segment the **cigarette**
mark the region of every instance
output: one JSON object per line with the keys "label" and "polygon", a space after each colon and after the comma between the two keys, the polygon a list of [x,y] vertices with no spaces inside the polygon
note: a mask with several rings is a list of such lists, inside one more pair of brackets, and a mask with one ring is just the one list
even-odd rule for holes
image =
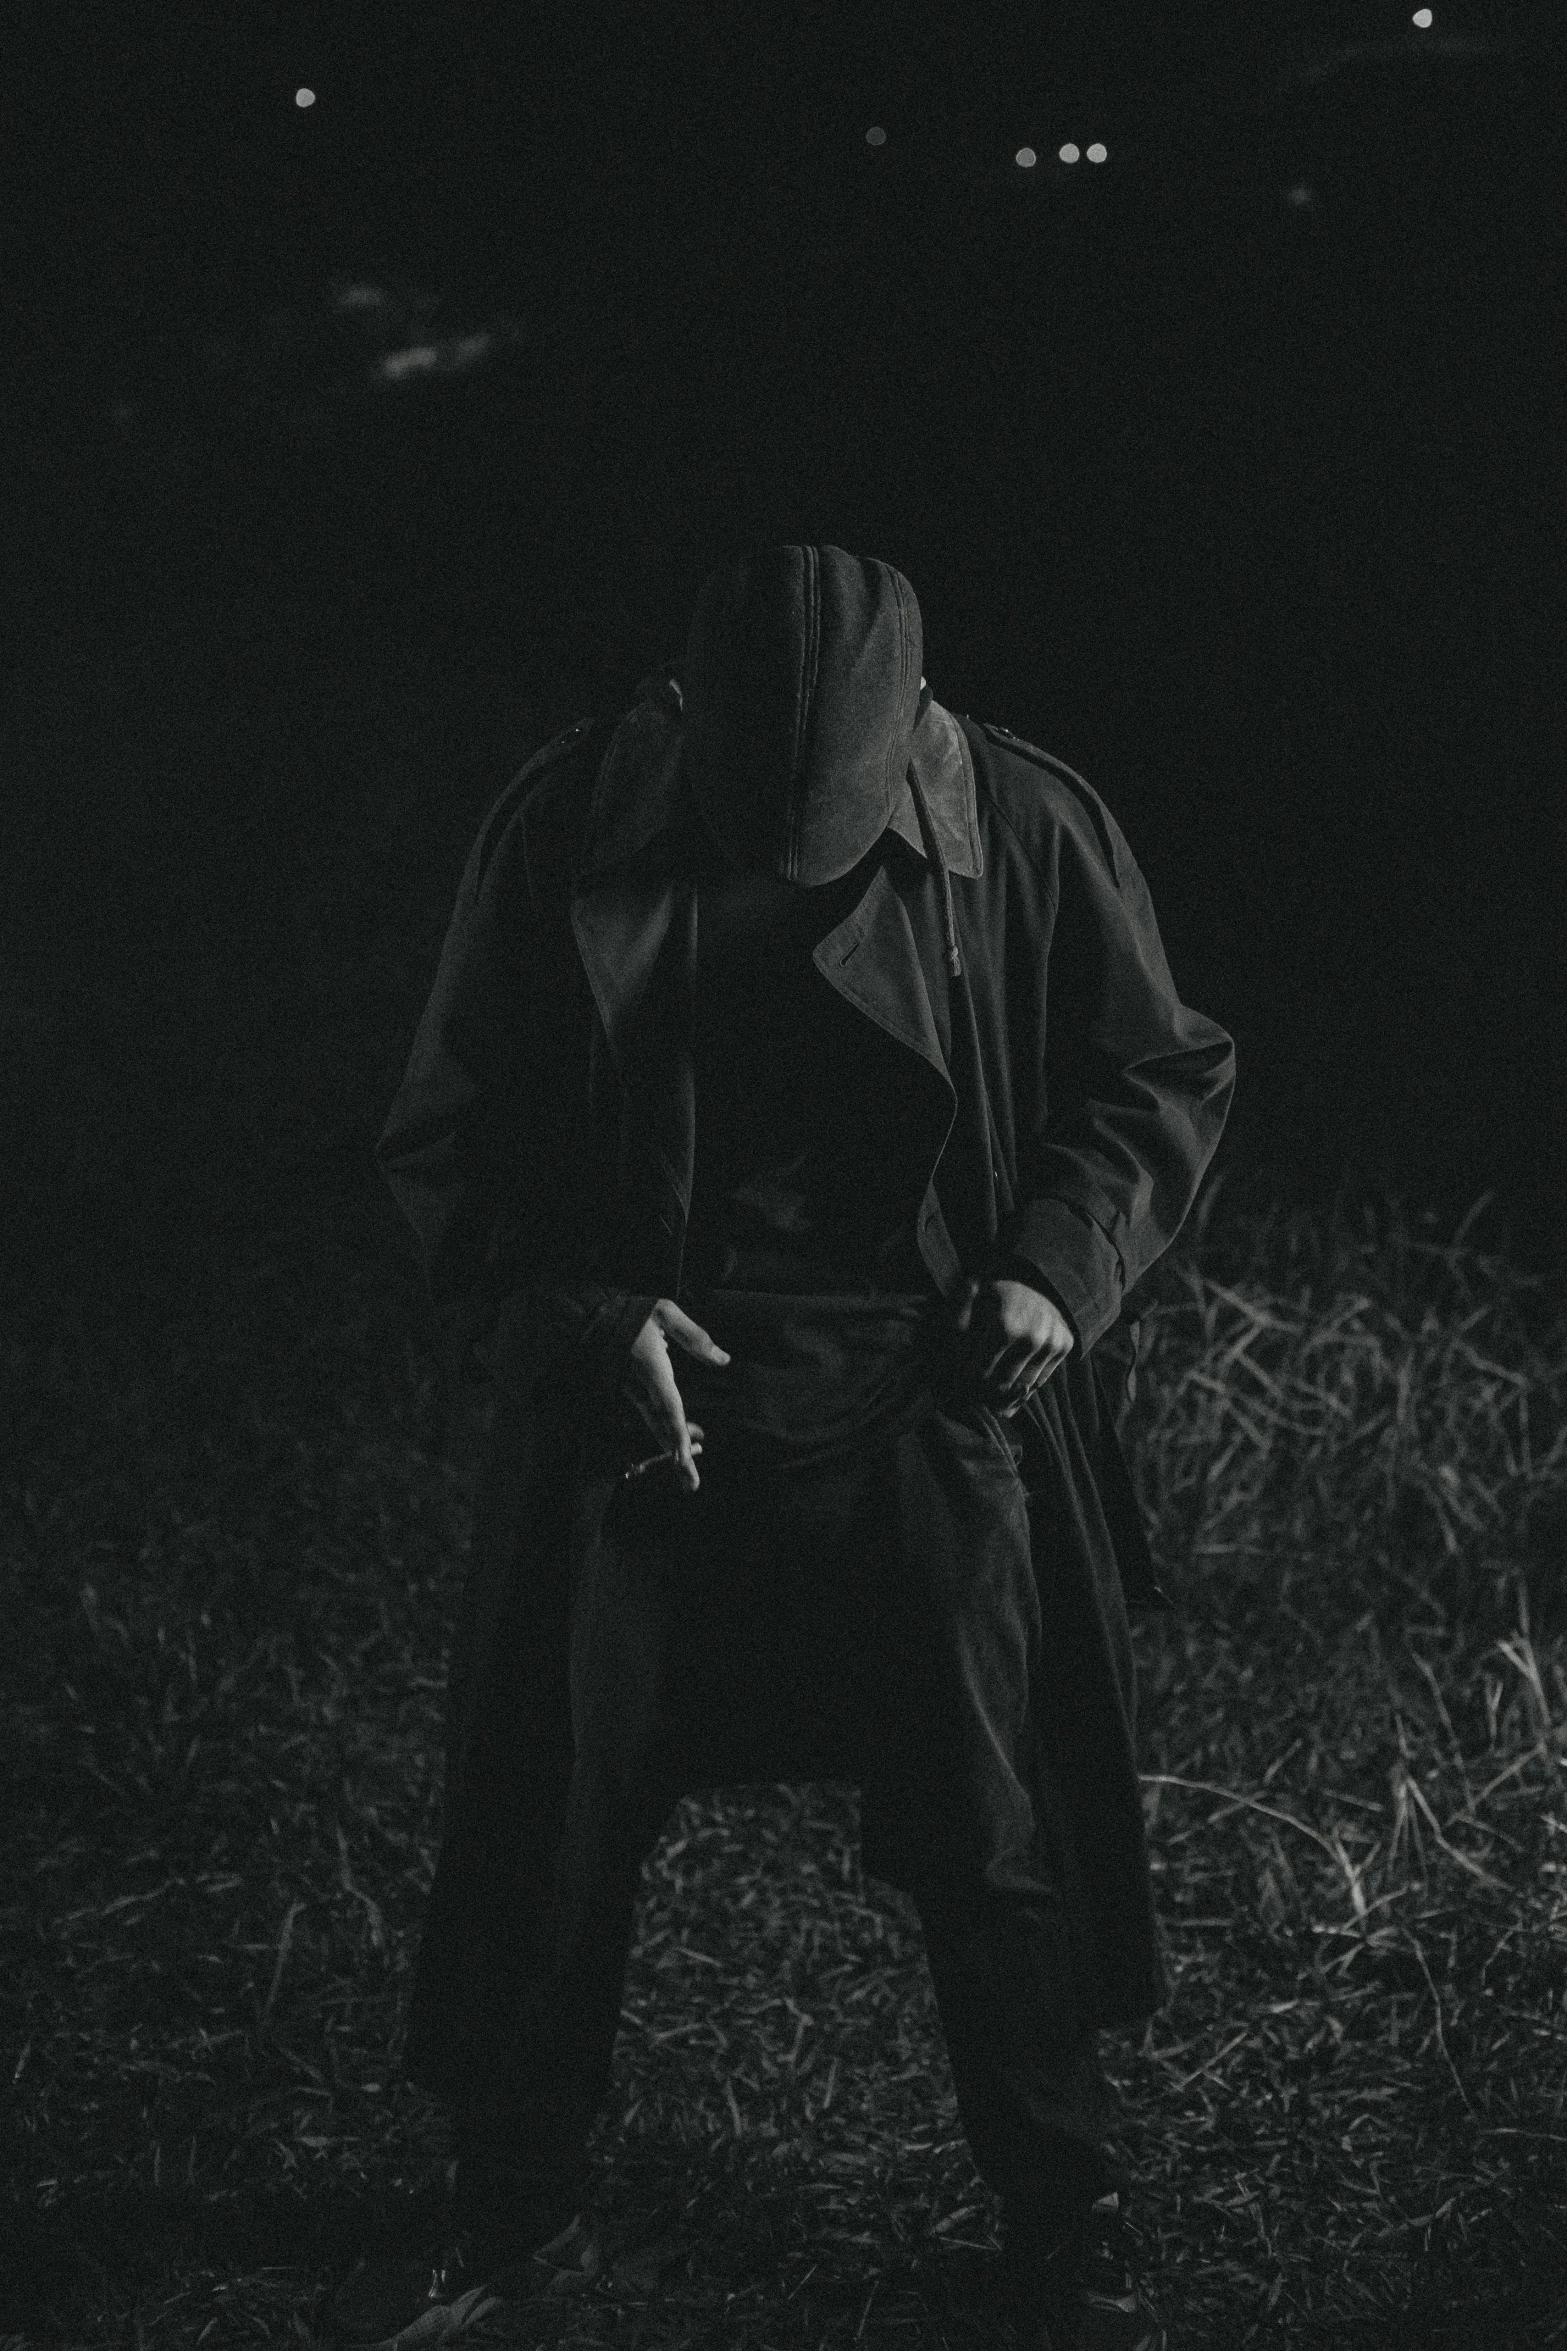
{"label": "cigarette", "polygon": [[677,1456],[675,1449],[670,1448],[627,1466],[622,1478],[628,1482],[643,1475],[662,1462],[675,1460]]}
{"label": "cigarette", "polygon": [[[628,1482],[640,1477],[663,1462],[673,1462],[679,1460],[678,1449],[669,1448],[628,1466],[623,1473],[623,1481]],[[693,1455],[698,1454],[703,1450],[700,1441],[693,1441]]]}

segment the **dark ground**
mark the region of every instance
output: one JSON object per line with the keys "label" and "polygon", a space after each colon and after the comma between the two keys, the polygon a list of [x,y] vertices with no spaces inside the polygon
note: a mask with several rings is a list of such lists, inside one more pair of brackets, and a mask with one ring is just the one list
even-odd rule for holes
{"label": "dark ground", "polygon": [[[467,1401],[442,1453],[437,1388],[412,1271],[366,1250],[334,1162],[277,1151],[228,1216],[131,1234],[111,1213],[57,1239],[53,1263],[3,1295],[11,1476],[3,1487],[7,1832],[0,1874],[0,2024],[7,2056],[0,2211],[0,2338],[79,2351],[280,2341],[361,2245],[418,2223],[446,2149],[440,2115],[398,2079],[397,2048],[438,1815],[441,1670],[464,1560],[482,1397]],[[1146,2032],[1108,2036],[1148,2249],[1178,2342],[1349,2351],[1482,2351],[1567,2344],[1562,1793],[1567,1764],[1567,1338],[1561,1293],[1535,1291],[1470,1238],[1275,1220],[1168,1264],[1128,1434],[1175,1617],[1140,1633],[1147,1802],[1174,1995]],[[517,2307],[484,2341],[765,2351],[994,2344],[995,2211],[963,2143],[914,1913],[860,1872],[852,1789],[744,1789],[680,1807],[650,1865],[596,2178],[611,2266],[590,2295]]]}

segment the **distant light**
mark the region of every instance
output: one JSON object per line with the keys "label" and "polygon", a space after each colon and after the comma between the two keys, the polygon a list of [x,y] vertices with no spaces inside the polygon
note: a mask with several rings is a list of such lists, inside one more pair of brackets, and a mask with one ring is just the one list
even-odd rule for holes
{"label": "distant light", "polygon": [[1059,159],[1066,164],[1075,164],[1080,158],[1080,150],[1074,143],[1068,142],[1059,149]]}
{"label": "distant light", "polygon": [[1434,21],[1432,9],[1423,7],[1414,12],[1412,20],[1415,26],[1421,29],[1429,29]]}
{"label": "distant light", "polygon": [[1092,163],[1099,164],[1107,160],[1107,148],[1103,143],[1095,142],[1086,149],[1087,159]]}
{"label": "distant light", "polygon": [[316,101],[316,94],[312,89],[302,87],[296,90],[295,97],[296,106],[303,109],[313,106]]}
{"label": "distant light", "polygon": [[1033,168],[1037,162],[1036,151],[1027,145],[1016,151],[1015,162],[1021,168],[1026,169]]}
{"label": "distant light", "polygon": [[886,142],[887,134],[884,128],[879,126],[873,126],[865,133],[866,143],[873,147],[882,147]]}
{"label": "distant light", "polygon": [[1289,187],[1285,192],[1285,200],[1294,209],[1301,210],[1309,208],[1316,203],[1316,192],[1309,186],[1299,183]]}

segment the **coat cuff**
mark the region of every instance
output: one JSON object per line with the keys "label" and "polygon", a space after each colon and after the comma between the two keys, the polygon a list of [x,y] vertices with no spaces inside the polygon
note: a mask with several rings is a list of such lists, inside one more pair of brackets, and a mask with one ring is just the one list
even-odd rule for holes
{"label": "coat cuff", "polygon": [[1048,1198],[1031,1201],[1021,1209],[1004,1236],[1007,1255],[1035,1266],[1041,1277],[1040,1287],[1056,1300],[1074,1327],[1081,1352],[1086,1353],[1119,1317],[1123,1293],[1123,1264],[1119,1253],[1106,1233],[1081,1211],[1064,1200]]}

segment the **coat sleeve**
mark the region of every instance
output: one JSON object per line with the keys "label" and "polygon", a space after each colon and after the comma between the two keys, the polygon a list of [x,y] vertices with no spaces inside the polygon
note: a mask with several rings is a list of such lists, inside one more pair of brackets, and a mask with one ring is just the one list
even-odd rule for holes
{"label": "coat sleeve", "polygon": [[1085,1352],[1116,1322],[1124,1294],[1170,1245],[1186,1216],[1223,1130],[1235,1084],[1235,1046],[1225,1030],[1179,1001],[1145,881],[1114,819],[1088,787],[1075,778],[1071,791],[1063,783],[1048,880],[1055,900],[1047,977],[1043,1124],[1021,1151],[1019,1207],[1001,1239],[1019,1270],[1031,1264],[1067,1314]]}
{"label": "coat sleeve", "polygon": [[547,951],[529,874],[521,806],[528,769],[491,808],[466,862],[432,988],[417,1029],[405,1073],[374,1151],[381,1172],[420,1244],[427,1285],[448,1361],[496,1334],[514,1360],[521,1339],[523,1359],[590,1394],[608,1394],[653,1302],[598,1283],[547,1279],[541,1236],[560,1193],[559,1074],[546,1067],[546,1049],[561,1033],[566,991]]}

